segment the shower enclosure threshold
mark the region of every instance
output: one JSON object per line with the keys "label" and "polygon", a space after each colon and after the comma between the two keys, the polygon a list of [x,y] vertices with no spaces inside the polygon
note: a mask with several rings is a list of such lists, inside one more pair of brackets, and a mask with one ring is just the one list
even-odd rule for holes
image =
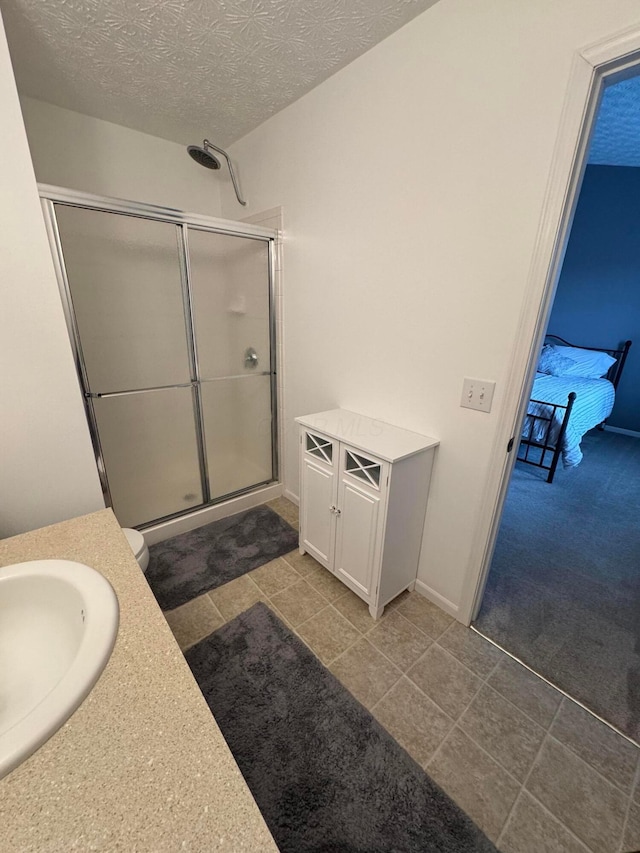
{"label": "shower enclosure threshold", "polygon": [[212,522],[260,505],[282,496],[284,489],[282,482],[272,482],[247,490],[230,497],[225,497],[218,502],[203,506],[145,525],[141,525],[137,528],[144,532],[145,540],[149,546],[177,535],[196,529]]}

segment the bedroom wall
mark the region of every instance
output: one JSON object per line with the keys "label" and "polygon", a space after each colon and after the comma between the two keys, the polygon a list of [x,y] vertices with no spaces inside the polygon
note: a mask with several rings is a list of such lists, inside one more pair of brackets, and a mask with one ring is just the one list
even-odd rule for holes
{"label": "bedroom wall", "polygon": [[[624,0],[537,0],[519,4],[508,0],[441,0],[425,13],[230,148],[240,167],[251,213],[282,205],[285,225],[284,269],[285,353],[284,378],[288,418],[285,424],[286,488],[298,495],[297,442],[292,420],[295,415],[342,406],[439,438],[419,569],[420,589],[456,613],[469,564],[480,560],[473,548],[495,439],[503,412],[504,387],[515,344],[532,254],[574,51],[640,20],[638,4]],[[493,409],[490,415],[459,407],[464,376],[497,380]],[[233,215],[235,200],[224,189],[223,215]]]}
{"label": "bedroom wall", "polygon": [[609,425],[640,432],[640,168],[596,165],[589,165],[586,171],[548,329],[573,342],[602,346],[615,346],[630,338],[633,342],[618,391],[614,409],[608,421]]}
{"label": "bedroom wall", "polygon": [[185,146],[31,98],[22,97],[21,105],[37,181],[97,194],[139,201],[220,217],[220,186],[224,179],[205,170],[188,156]]}

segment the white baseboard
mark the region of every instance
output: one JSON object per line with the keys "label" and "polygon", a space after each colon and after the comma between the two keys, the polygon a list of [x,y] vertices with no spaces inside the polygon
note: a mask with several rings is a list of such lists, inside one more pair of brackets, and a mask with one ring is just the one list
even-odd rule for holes
{"label": "white baseboard", "polygon": [[283,485],[278,483],[232,499],[223,503],[201,509],[187,515],[155,525],[144,530],[143,534],[147,545],[152,545],[172,537],[198,528],[204,525],[239,512],[252,508],[281,496],[283,492]]}
{"label": "white baseboard", "polygon": [[285,488],[283,492],[283,496],[296,505],[299,506],[300,502],[299,496],[295,494],[289,490]]}
{"label": "white baseboard", "polygon": [[415,590],[431,601],[454,618],[458,618],[459,606],[454,604],[417,578],[415,584]]}
{"label": "white baseboard", "polygon": [[637,438],[640,438],[640,431],[629,430],[624,428],[620,428],[608,425],[605,425],[605,431],[612,432],[629,436]]}

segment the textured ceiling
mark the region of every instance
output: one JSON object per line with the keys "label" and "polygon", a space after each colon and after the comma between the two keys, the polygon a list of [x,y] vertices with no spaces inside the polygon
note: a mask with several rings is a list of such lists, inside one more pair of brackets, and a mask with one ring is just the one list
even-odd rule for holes
{"label": "textured ceiling", "polygon": [[598,115],[589,153],[589,164],[640,167],[640,77],[634,77],[611,86],[605,90]]}
{"label": "textured ceiling", "polygon": [[198,142],[206,135],[222,146],[235,140],[296,99],[434,4],[437,0],[2,0],[2,12],[20,93],[181,143]]}

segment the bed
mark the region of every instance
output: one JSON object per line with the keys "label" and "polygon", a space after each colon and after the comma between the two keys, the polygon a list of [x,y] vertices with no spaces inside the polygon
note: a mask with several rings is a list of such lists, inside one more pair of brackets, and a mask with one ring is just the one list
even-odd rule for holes
{"label": "bed", "polygon": [[595,427],[602,427],[613,408],[615,392],[620,380],[631,344],[628,340],[619,350],[577,346],[555,335],[547,335],[539,360],[520,443],[518,460],[548,471],[547,482],[552,484],[558,463],[562,459],[563,467],[570,468],[579,464],[582,459],[581,442],[585,433]]}

